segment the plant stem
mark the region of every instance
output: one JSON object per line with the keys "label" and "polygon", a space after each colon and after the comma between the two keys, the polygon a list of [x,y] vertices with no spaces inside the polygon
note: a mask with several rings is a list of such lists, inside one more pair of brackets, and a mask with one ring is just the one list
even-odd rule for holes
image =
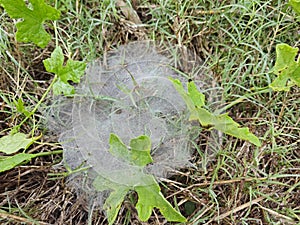
{"label": "plant stem", "polygon": [[57,79],[57,75],[55,75],[55,76],[51,83],[45,92],[42,96],[41,98],[35,106],[33,110],[29,113],[23,121],[15,127],[14,128],[15,130],[19,130],[22,125],[33,115],[41,104],[45,99],[48,94],[52,88]]}
{"label": "plant stem", "polygon": [[43,152],[33,154],[36,156],[34,157],[37,157],[45,156],[59,154],[63,153],[63,150],[55,150],[57,151]]}

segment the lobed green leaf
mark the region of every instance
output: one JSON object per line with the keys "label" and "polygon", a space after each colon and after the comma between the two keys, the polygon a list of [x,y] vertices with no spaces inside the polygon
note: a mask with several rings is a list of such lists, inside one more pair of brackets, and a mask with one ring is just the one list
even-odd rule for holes
{"label": "lobed green leaf", "polygon": [[298,53],[299,48],[294,48],[286,44],[278,44],[276,47],[276,60],[275,65],[273,69],[274,74],[278,75],[277,76],[277,77],[270,85],[271,88],[276,91],[289,91],[292,86],[296,85],[300,87],[300,67],[299,60],[295,61],[296,58]]}
{"label": "lobed green leaf", "polygon": [[[130,147],[127,147],[120,139],[117,135],[111,133],[109,142],[110,144],[110,150],[111,154],[135,166],[134,174],[136,174],[135,178],[129,177],[127,184],[121,184],[109,179],[109,177],[97,176],[93,183],[94,188],[99,191],[112,190],[104,205],[105,211],[106,209],[109,225],[113,224],[118,214],[121,205],[127,193],[131,190],[137,191],[138,197],[138,202],[136,206],[139,217],[142,221],[147,221],[151,215],[154,208],[158,208],[168,221],[186,222],[186,219],[178,212],[172,206],[164,197],[161,192],[158,184],[153,176],[143,172],[144,166],[153,161],[150,155],[151,145],[150,138],[144,135],[135,138],[130,141]],[[119,175],[123,177],[127,177],[126,170],[124,173]]]}
{"label": "lobed green leaf", "polygon": [[49,42],[51,40],[51,36],[46,32],[43,25],[46,20],[57,20],[60,16],[60,12],[54,8],[46,4],[45,4],[43,0],[29,0],[28,8],[24,0],[0,0],[0,4],[7,12],[11,18],[23,20],[16,24],[17,30],[16,37],[17,41],[22,42],[32,42],[40,47],[44,48]]}
{"label": "lobed green leaf", "polygon": [[164,217],[169,221],[182,222],[186,222],[186,218],[173,208],[171,204],[165,199],[160,190],[160,186],[156,183],[154,177],[153,179],[153,185],[145,186],[139,186],[135,187],[135,191],[137,192],[139,198],[136,207],[139,217],[142,221],[147,221],[150,217],[154,208],[158,208]]}
{"label": "lobed green leaf", "polygon": [[210,126],[215,129],[219,130],[227,134],[250,142],[257,146],[261,146],[259,139],[255,135],[250,132],[248,128],[240,128],[240,125],[237,123],[230,117],[226,114],[219,115],[215,115],[204,108],[205,104],[205,98],[203,94],[199,92],[194,82],[188,82],[188,89],[186,92],[180,81],[172,79],[171,80],[175,88],[179,93],[182,97],[191,113],[190,120],[198,120],[201,125],[205,127]]}
{"label": "lobed green leaf", "polygon": [[81,78],[84,74],[86,66],[86,63],[72,60],[70,58],[67,62],[65,66],[64,65],[64,56],[61,48],[60,47],[56,47],[54,51],[52,52],[51,57],[43,61],[45,67],[48,72],[51,72],[57,75],[57,81],[54,83],[53,88],[53,92],[56,96],[62,93],[65,95],[71,95],[75,93],[75,90],[73,86],[68,83],[71,81],[75,83],[79,83]]}

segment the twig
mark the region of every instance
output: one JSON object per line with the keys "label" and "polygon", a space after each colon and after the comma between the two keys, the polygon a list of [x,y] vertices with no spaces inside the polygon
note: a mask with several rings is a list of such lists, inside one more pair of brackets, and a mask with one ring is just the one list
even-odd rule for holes
{"label": "twig", "polygon": [[31,225],[36,224],[45,225],[49,225],[48,223],[40,222],[33,222],[25,218],[18,216],[6,213],[0,212],[0,217],[4,219],[13,219],[13,220],[28,224],[33,224]]}
{"label": "twig", "polygon": [[260,181],[266,180],[269,179],[273,179],[270,177],[265,177],[261,178],[242,178],[229,180],[225,180],[210,182],[205,182],[191,185],[185,188],[183,188],[173,183],[175,182],[169,182],[169,183],[179,189],[181,189],[180,190],[174,193],[169,196],[168,197],[168,198],[176,195],[181,192],[188,191],[194,188],[212,186],[217,185],[221,185],[237,183],[242,182],[250,182],[259,180]]}
{"label": "twig", "polygon": [[256,203],[260,208],[266,211],[275,216],[283,219],[286,220],[293,222],[294,222],[294,219],[291,218],[282,214],[278,213],[275,211],[271,209],[269,209],[260,205],[261,204]]}
{"label": "twig", "polygon": [[264,197],[260,197],[258,198],[253,200],[244,204],[243,204],[232,210],[228,211],[227,212],[215,217],[206,223],[206,224],[210,224],[211,222],[223,219],[230,215],[235,213],[239,211],[249,207],[254,204],[256,204],[266,198]]}
{"label": "twig", "polygon": [[197,222],[203,215],[215,206],[213,203],[212,205],[211,205],[205,209],[202,213],[199,213],[201,214],[197,216],[193,221],[193,222],[190,223],[193,224]]}
{"label": "twig", "polygon": [[261,178],[242,178],[227,180],[223,180],[211,182],[205,182],[197,184],[190,185],[187,189],[191,189],[197,187],[203,187],[212,185],[220,185],[236,183],[242,182],[246,182],[257,181],[257,180],[261,181],[266,180],[271,178],[269,177],[263,177]]}

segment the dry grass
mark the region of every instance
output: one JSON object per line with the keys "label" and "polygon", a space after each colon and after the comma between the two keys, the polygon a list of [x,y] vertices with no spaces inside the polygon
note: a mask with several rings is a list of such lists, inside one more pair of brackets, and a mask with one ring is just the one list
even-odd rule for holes
{"label": "dry grass", "polygon": [[[58,7],[63,13],[62,19],[57,23],[59,44],[64,48],[65,53],[75,59],[90,61],[103,55],[104,52],[117,46],[131,41],[149,39],[187,47],[196,51],[210,69],[224,90],[224,99],[228,104],[237,101],[228,111],[235,120],[251,129],[261,140],[263,145],[259,148],[227,136],[216,155],[207,159],[202,155],[195,153],[193,163],[198,167],[182,170],[176,175],[162,182],[163,193],[171,203],[177,205],[182,213],[188,218],[188,224],[300,224],[300,91],[297,87],[286,93],[276,93],[265,88],[275,77],[270,71],[275,61],[275,47],[277,43],[285,42],[293,46],[299,46],[298,28],[292,11],[281,1],[196,1],[170,1],[132,1],[133,7],[143,24],[138,26],[117,6],[109,1],[78,1],[58,0]],[[65,178],[50,179],[49,173],[57,173],[65,171],[63,167],[52,167],[60,161],[62,156],[58,155],[34,159],[28,164],[0,174],[0,224],[108,224],[104,216],[100,211],[89,206],[86,198],[65,185]],[[1,136],[5,134],[25,117],[14,108],[13,101],[21,97],[29,109],[35,105],[49,84],[52,76],[45,72],[41,61],[49,56],[54,47],[54,40],[46,49],[40,49],[30,44],[17,43],[13,35],[15,28],[6,14],[2,10],[0,18],[0,30],[1,34],[0,47],[0,95],[2,99],[0,103],[0,122]],[[28,151],[32,152],[51,151],[61,148],[55,144],[57,138],[47,134],[41,113],[36,113],[21,129],[25,134],[34,129],[36,134],[44,133],[40,144],[36,144]],[[135,195],[133,194],[124,202],[116,224],[170,224],[156,211],[147,223],[139,223],[134,207]],[[204,147],[200,142],[198,151],[204,152]],[[47,31],[54,32],[50,25]]]}

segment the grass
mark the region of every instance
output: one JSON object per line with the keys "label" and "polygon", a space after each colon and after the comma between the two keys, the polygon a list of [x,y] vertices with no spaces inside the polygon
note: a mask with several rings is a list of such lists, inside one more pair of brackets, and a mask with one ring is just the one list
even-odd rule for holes
{"label": "grass", "polygon": [[[224,102],[233,106],[226,111],[239,123],[249,127],[263,142],[262,148],[258,148],[230,137],[225,138],[222,147],[215,156],[208,158],[206,163],[202,162],[204,155],[195,154],[193,160],[197,168],[189,168],[162,182],[163,191],[188,219],[191,224],[300,224],[299,198],[300,144],[300,93],[299,88],[292,88],[290,92],[277,93],[265,88],[275,77],[271,70],[274,65],[276,44],[284,42],[292,46],[299,46],[298,23],[291,8],[287,6],[285,1],[214,1],[162,0],[153,1],[145,0],[131,1],[144,25],[138,28],[125,18],[113,1],[85,1],[57,0],[57,6],[62,12],[61,20],[56,23],[56,35],[51,24],[46,28],[55,35],[66,54],[73,59],[91,61],[102,56],[104,52],[125,43],[136,40],[151,39],[161,43],[184,46],[194,50],[203,60],[223,89]],[[79,193],[74,193],[65,184],[64,179],[51,180],[48,173],[64,172],[61,167],[51,167],[60,160],[62,156],[51,156],[34,159],[28,164],[19,167],[0,175],[0,220],[2,224],[21,224],[27,222],[46,224],[85,224],[88,220],[95,224],[107,224],[103,214],[95,209],[89,218],[90,207],[86,207],[86,199]],[[15,28],[6,14],[2,12],[0,18],[0,97],[0,120],[1,136],[24,119],[24,115],[16,110],[12,101],[22,99],[28,109],[32,109],[41,97],[51,81],[52,75],[46,73],[42,65],[42,60],[49,57],[55,45],[55,40],[45,49],[39,49],[32,45],[17,43],[14,39]],[[23,132],[30,133],[33,129],[36,134],[45,133],[40,143],[35,144],[29,151],[38,152],[60,149],[59,145],[54,144],[58,139],[45,131],[43,116],[37,113],[21,127]],[[132,204],[132,199],[128,199],[124,203],[116,224],[141,224],[138,220]],[[163,218],[156,212],[148,224],[164,224]],[[201,144],[198,151],[205,151]],[[55,1],[48,1],[54,5]]]}

